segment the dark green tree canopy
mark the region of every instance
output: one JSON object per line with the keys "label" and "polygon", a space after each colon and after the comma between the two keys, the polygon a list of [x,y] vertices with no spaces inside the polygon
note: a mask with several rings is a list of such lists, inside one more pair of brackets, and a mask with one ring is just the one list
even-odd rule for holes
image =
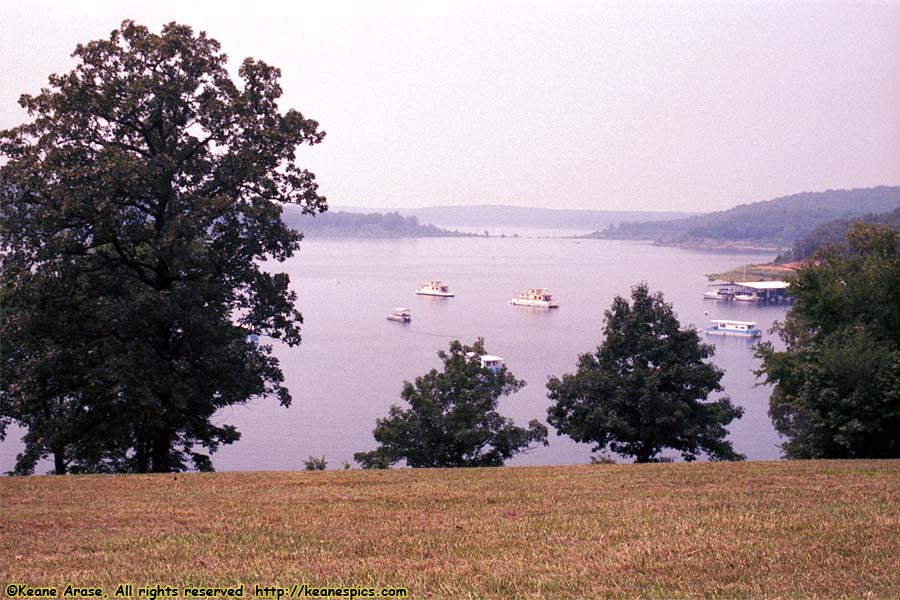
{"label": "dark green tree canopy", "polygon": [[788,458],[900,458],[900,230],[884,225],[858,222],[850,228],[845,245],[833,245],[822,248],[797,272],[791,288],[796,300],[785,321],[776,328],[786,347],[780,352],[770,343],[760,344],[757,353],[763,363],[758,374],[774,385],[769,411],[777,430],[787,438],[782,448]]}
{"label": "dark green tree canopy", "polygon": [[381,446],[373,451],[356,453],[353,458],[365,468],[384,468],[403,459],[409,467],[467,467],[500,466],[508,459],[538,443],[546,445],[547,428],[534,419],[527,429],[515,426],[511,420],[502,416],[496,411],[499,398],[516,392],[526,384],[515,378],[504,365],[496,371],[482,366],[480,356],[486,355],[483,340],[479,338],[471,347],[452,341],[448,352],[438,352],[444,364],[443,371],[433,370],[412,382],[406,381],[400,396],[409,404],[408,410],[392,405],[387,418],[377,420],[374,436]]}
{"label": "dark green tree canopy", "polygon": [[3,385],[0,394],[3,423],[14,421],[28,428],[26,453],[19,465],[24,472],[35,457],[55,453],[58,469],[160,471],[183,469],[189,457],[197,468],[210,468],[208,456],[194,451],[198,444],[210,451],[239,437],[231,426],[216,426],[209,420],[217,409],[273,393],[287,406],[291,399],[270,345],[249,342],[250,333],[299,345],[301,317],[287,275],[260,269],[263,259],[285,260],[299,247],[300,234],[282,224],[280,203],[297,204],[308,214],[326,210],[313,175],[295,164],[297,146],[321,142],[317,123],[292,110],[278,111],[280,70],[248,57],[239,68],[240,86],[230,79],[218,42],[186,26],[170,23],[158,35],[128,20],[108,38],[77,46],[73,55],[79,63],[70,73],[50,76],[49,87],[20,101],[32,120],[0,134],[2,214]]}
{"label": "dark green tree canopy", "polygon": [[632,288],[631,303],[623,297],[615,297],[610,309],[605,312],[604,340],[595,354],[580,355],[576,373],[551,378],[547,385],[552,403],[548,411],[548,422],[562,434],[567,434],[576,441],[595,444],[597,450],[609,449],[616,453],[635,457],[637,462],[651,462],[665,449],[678,450],[686,461],[694,460],[702,452],[715,461],[743,459],[725,439],[727,433],[725,426],[742,414],[742,409],[733,406],[727,397],[705,403],[709,393],[723,390],[719,384],[724,372],[706,361],[713,353],[713,347],[702,343],[694,329],[682,329],[671,305],[665,302],[661,293],[652,294],[645,283]]}

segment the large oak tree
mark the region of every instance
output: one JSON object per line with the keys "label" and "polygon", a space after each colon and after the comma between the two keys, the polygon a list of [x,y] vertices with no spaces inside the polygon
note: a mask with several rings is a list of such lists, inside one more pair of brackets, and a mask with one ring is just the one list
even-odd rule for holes
{"label": "large oak tree", "polygon": [[273,393],[286,407],[291,400],[269,340],[299,345],[301,319],[287,275],[261,269],[262,260],[287,260],[298,247],[302,235],[282,224],[280,203],[298,204],[306,214],[326,210],[313,175],[296,164],[297,147],[323,140],[317,124],[295,110],[280,111],[279,70],[251,57],[243,61],[234,82],[218,43],[188,26],[170,23],[158,34],[127,20],[107,38],[79,45],[73,55],[78,63],[70,73],[50,76],[48,88],[19,100],[31,118],[26,124],[0,133],[2,214],[2,385],[0,399],[2,426],[14,421],[28,429],[17,470],[29,473],[37,459],[53,454],[56,471],[174,471],[189,467],[211,469],[208,453],[240,436],[232,426],[215,424],[210,418],[221,408]]}

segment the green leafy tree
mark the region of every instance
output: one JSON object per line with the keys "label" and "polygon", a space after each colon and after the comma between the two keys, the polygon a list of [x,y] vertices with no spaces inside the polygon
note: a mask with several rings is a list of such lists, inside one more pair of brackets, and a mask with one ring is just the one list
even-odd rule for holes
{"label": "green leafy tree", "polygon": [[496,411],[499,398],[516,392],[526,384],[515,378],[504,365],[496,370],[483,367],[479,357],[485,354],[483,339],[479,338],[472,346],[465,346],[458,341],[452,341],[448,352],[437,353],[444,363],[443,371],[433,370],[413,382],[405,381],[401,396],[409,405],[408,409],[391,406],[388,417],[377,421],[373,436],[381,445],[375,451],[355,453],[353,458],[365,468],[385,468],[402,460],[410,467],[468,467],[501,466],[506,460],[538,443],[547,444],[547,427],[535,420],[530,421],[527,429],[515,425]]}
{"label": "green leafy tree", "polygon": [[787,437],[782,449],[788,458],[900,458],[900,230],[886,225],[855,223],[847,234],[847,244],[827,246],[818,251],[805,267],[798,270],[790,288],[797,298],[784,322],[775,327],[786,347],[778,351],[772,343],[762,343],[756,352],[763,362],[758,374],[774,386],[768,409],[777,431]]}
{"label": "green leafy tree", "polygon": [[0,151],[5,162],[0,169],[2,269],[2,385],[0,389],[0,426],[15,422],[28,429],[17,472],[29,472],[38,458],[53,454],[56,471],[175,471],[187,468],[211,469],[208,453],[239,438],[233,426],[213,424],[210,417],[221,408],[271,393],[286,407],[292,401],[270,344],[251,342],[251,335],[299,345],[301,317],[286,274],[263,271],[262,260],[285,261],[298,247],[302,235],[281,223],[281,203],[295,204],[311,214],[326,210],[313,175],[296,164],[297,146],[321,142],[318,124],[294,110],[279,111],[279,70],[249,57],[239,67],[240,86],[231,79],[218,42],[181,24],[167,24],[158,35],[128,20],[107,38],[76,47],[77,66],[67,74],[50,76],[49,86],[36,96],[22,95],[20,103],[32,117],[28,123],[0,133]]}
{"label": "green leafy tree", "polygon": [[94,338],[95,313],[85,303],[75,300],[83,296],[83,282],[62,264],[56,275],[20,274],[18,287],[0,286],[0,312],[2,319],[2,368],[4,380],[0,389],[0,417],[4,424],[14,420],[25,428],[25,451],[18,457],[14,472],[21,475],[33,472],[36,463],[48,453],[53,455],[55,473],[64,473],[70,470],[75,445],[79,446],[79,454],[86,455],[96,451],[97,436],[85,436],[80,432],[91,429],[92,416],[84,400],[87,396],[104,394],[106,381],[101,379],[104,340]]}
{"label": "green leafy tree", "polygon": [[681,328],[670,304],[666,303],[661,293],[651,294],[646,283],[632,288],[631,302],[618,296],[605,313],[604,340],[595,354],[581,354],[576,373],[551,378],[547,385],[552,403],[548,411],[548,422],[562,434],[567,434],[576,441],[595,444],[596,451],[607,449],[622,455],[633,456],[637,462],[652,462],[666,448],[679,451],[685,460],[692,461],[702,452],[714,460],[742,460],[726,439],[725,426],[742,415],[742,409],[733,405],[726,396],[711,402],[705,401],[710,393],[721,390],[722,371],[706,361],[713,353],[713,347],[701,342],[695,330]]}

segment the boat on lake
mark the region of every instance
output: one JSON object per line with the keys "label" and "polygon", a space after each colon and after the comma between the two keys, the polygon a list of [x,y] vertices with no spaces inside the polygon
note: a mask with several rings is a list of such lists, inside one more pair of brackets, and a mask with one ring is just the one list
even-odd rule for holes
{"label": "boat on lake", "polygon": [[714,335],[731,336],[753,338],[760,337],[762,332],[757,326],[757,322],[727,320],[711,320],[713,325],[705,329],[705,333],[709,335]]}
{"label": "boat on lake", "polygon": [[485,354],[480,356],[480,361],[482,368],[490,369],[495,372],[499,371],[504,363],[504,359],[498,356]]}
{"label": "boat on lake", "polygon": [[704,299],[723,300],[734,300],[734,295],[733,291],[727,289],[719,288],[706,291],[703,295]]}
{"label": "boat on lake", "polygon": [[478,355],[473,352],[467,352],[466,357],[467,363],[478,357],[481,367],[496,372],[500,370],[504,365],[504,361],[503,357],[488,354]]}
{"label": "boat on lake", "polygon": [[762,299],[758,294],[754,293],[736,293],[733,297],[735,301],[750,302],[760,302]]}
{"label": "boat on lake", "polygon": [[758,303],[762,302],[773,303],[790,301],[790,297],[787,293],[789,283],[782,281],[749,281],[739,282],[729,281],[727,282],[718,282],[707,284],[707,290],[703,295],[704,299],[708,299]]}
{"label": "boat on lake", "polygon": [[415,293],[419,295],[424,295],[444,297],[453,297],[455,294],[449,291],[449,286],[437,280],[433,280],[426,283],[423,283],[418,286]]}
{"label": "boat on lake", "polygon": [[517,297],[509,301],[512,305],[546,308],[558,308],[559,304],[553,298],[546,288],[532,288],[519,293]]}
{"label": "boat on lake", "polygon": [[395,308],[393,313],[388,314],[386,318],[391,321],[407,322],[411,322],[411,314],[410,309],[401,307],[399,308]]}

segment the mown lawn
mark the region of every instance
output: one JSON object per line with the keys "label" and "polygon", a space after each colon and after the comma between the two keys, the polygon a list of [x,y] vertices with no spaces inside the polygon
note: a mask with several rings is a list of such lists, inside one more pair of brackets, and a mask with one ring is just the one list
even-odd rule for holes
{"label": "mown lawn", "polygon": [[360,585],[407,587],[415,598],[900,598],[900,461],[814,461],[753,463],[621,465],[491,469],[292,472],[4,478],[0,481],[0,581],[63,587],[66,583],[104,586],[111,597],[115,584],[244,585],[252,598],[252,585]]}

